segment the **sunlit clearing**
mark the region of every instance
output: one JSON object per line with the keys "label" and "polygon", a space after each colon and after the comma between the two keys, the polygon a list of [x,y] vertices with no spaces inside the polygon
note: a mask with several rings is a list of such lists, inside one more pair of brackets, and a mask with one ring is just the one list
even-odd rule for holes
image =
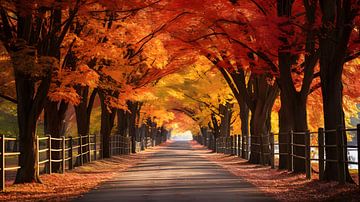
{"label": "sunlit clearing", "polygon": [[193,139],[191,131],[185,131],[187,132],[172,134],[171,136],[171,140],[182,141],[188,141]]}

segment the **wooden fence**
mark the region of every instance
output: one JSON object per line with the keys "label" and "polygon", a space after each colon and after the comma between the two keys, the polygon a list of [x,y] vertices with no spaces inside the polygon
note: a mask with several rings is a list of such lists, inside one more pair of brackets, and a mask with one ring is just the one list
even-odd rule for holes
{"label": "wooden fence", "polygon": [[[97,140],[97,135],[84,135],[86,136],[54,138],[50,136],[42,137],[37,137],[36,142],[38,150],[38,167],[37,171],[40,175],[40,168],[44,168],[43,172],[51,174],[53,170],[53,165],[60,164],[61,171],[63,174],[66,170],[70,170],[77,166],[81,166],[85,163],[102,158],[102,153],[101,142]],[[12,158],[13,163],[21,153],[16,150],[15,151],[9,151],[8,142],[17,142],[17,138],[10,138],[0,135],[0,176],[0,190],[5,190],[5,177],[7,171],[14,171],[20,168],[20,166],[7,166],[7,159]],[[110,146],[111,155],[130,154],[131,150],[130,138],[119,135],[112,135]],[[138,141],[137,146],[141,144]],[[141,150],[140,145],[138,150],[137,151]],[[59,158],[54,158],[55,155]],[[57,155],[53,154],[57,153]]]}
{"label": "wooden fence", "polygon": [[[238,135],[233,135],[229,137],[220,137],[214,140],[210,132],[206,137],[200,136],[194,136],[194,139],[200,143],[217,152],[227,154],[239,156],[248,160],[251,152],[251,146],[268,147],[269,152],[259,152],[262,159],[267,155],[270,155],[270,164],[273,169],[277,166],[275,160],[279,158],[279,155],[286,156],[287,160],[287,167],[289,171],[293,171],[294,165],[294,159],[300,159],[305,161],[306,178],[311,179],[312,172],[317,169],[312,168],[312,164],[317,164],[318,166],[319,179],[323,181],[326,161],[336,163],[339,177],[338,179],[340,183],[345,183],[346,177],[346,165],[357,165],[359,182],[360,180],[360,163],[359,159],[360,155],[360,124],[358,124],[356,128],[344,129],[340,127],[335,130],[324,130],[323,128],[319,128],[317,132],[304,131],[306,132],[299,132],[289,131],[291,132],[280,134],[287,137],[287,142],[283,143],[286,149],[286,152],[280,153],[279,149],[280,145],[279,140],[279,134],[271,134],[268,136],[264,136],[261,138],[269,138],[269,144],[263,144],[263,145],[252,143],[249,137]],[[356,134],[356,145],[348,145],[347,141],[344,141],[343,134],[349,132]],[[326,158],[325,149],[329,149],[333,148],[336,152],[338,154],[336,159],[332,159]],[[330,135],[335,136],[336,144],[330,145],[325,143],[325,136]],[[358,159],[357,161],[349,160],[346,156],[350,150],[352,151],[356,151]],[[300,144],[294,142],[294,136],[296,139],[296,136],[303,136],[306,143]],[[299,148],[303,149],[303,155],[295,154],[294,150]],[[317,156],[311,155],[317,151]]]}

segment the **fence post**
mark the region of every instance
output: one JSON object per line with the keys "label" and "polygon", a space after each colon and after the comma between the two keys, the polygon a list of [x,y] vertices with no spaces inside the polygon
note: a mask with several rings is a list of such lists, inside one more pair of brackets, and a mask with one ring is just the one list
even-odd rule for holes
{"label": "fence post", "polygon": [[120,143],[119,145],[120,140],[119,139],[119,135],[116,135],[116,155],[119,155],[120,152],[119,151],[120,145],[119,147]]}
{"label": "fence post", "polygon": [[235,135],[233,136],[232,137],[232,155],[237,155],[236,148],[236,144],[237,146],[236,141],[236,135]]}
{"label": "fence post", "polygon": [[230,135],[228,138],[228,154],[232,155],[232,138]]}
{"label": "fence post", "polygon": [[229,139],[229,152],[228,152],[231,156],[232,154],[233,140],[232,136],[229,136],[228,141]]}
{"label": "fence post", "polygon": [[240,145],[241,147],[240,142],[240,135],[236,135],[236,153],[238,157],[239,157],[241,153],[240,152]]}
{"label": "fence post", "polygon": [[228,144],[227,149],[228,147],[227,151],[228,149],[227,153],[231,155],[231,151],[232,149],[231,144],[232,146],[232,139],[230,135],[228,138],[227,136],[227,143],[228,141],[227,146]]}
{"label": "fence post", "polygon": [[293,171],[293,155],[292,157],[293,150],[292,152],[293,148],[293,133],[292,129],[289,133],[288,140],[288,169],[289,171]]}
{"label": "fence post", "polygon": [[338,159],[338,179],[340,184],[344,184],[345,182],[345,176],[346,178],[345,171],[344,154],[344,149],[343,132],[344,132],[342,126],[339,126],[336,131],[336,136]]}
{"label": "fence post", "polygon": [[49,160],[48,165],[49,169],[48,173],[51,174],[52,172],[52,146],[51,135],[48,135],[48,150],[49,148],[48,152]]}
{"label": "fence post", "polygon": [[114,156],[113,155],[113,150],[114,146],[113,148],[113,142],[114,136],[111,135],[109,138],[110,138],[110,145],[109,143],[110,149],[110,157]]}
{"label": "fence post", "polygon": [[69,170],[73,169],[73,139],[71,135],[69,138]]}
{"label": "fence post", "polygon": [[96,134],[94,134],[94,159],[96,162],[97,158],[97,141]]}
{"label": "fence post", "polygon": [[[119,136],[119,143],[120,151],[119,149],[120,155],[121,155],[125,153],[124,150],[124,138],[121,134],[121,136]],[[147,139],[146,140],[147,142]],[[146,147],[147,149],[147,146]]]}
{"label": "fence post", "polygon": [[319,128],[318,131],[318,152],[319,160],[318,164],[319,166],[319,180],[323,180],[324,178],[324,146],[324,130],[323,128]]}
{"label": "fence post", "polygon": [[241,153],[241,157],[245,159],[244,143],[244,136],[242,133],[240,137],[241,141],[240,139],[241,143],[240,149]]}
{"label": "fence post", "polygon": [[234,138],[234,153],[237,157],[238,155],[238,135],[235,135]]}
{"label": "fence post", "polygon": [[[132,148],[132,139],[130,138],[129,137],[128,141],[127,145],[128,143],[128,149],[129,147],[128,151],[128,154],[131,154]],[[154,139],[153,142],[154,144]],[[155,147],[155,144],[154,145]]]}
{"label": "fence post", "polygon": [[243,134],[241,134],[241,154],[242,158],[247,159],[248,159],[248,151],[247,147],[248,147],[247,143],[249,142],[245,135]]}
{"label": "fence post", "polygon": [[[40,145],[39,142],[39,138],[37,135],[35,140],[36,142],[36,151],[37,153],[36,152],[37,156],[36,154],[37,161],[37,165],[36,170],[38,177],[40,174],[40,167],[39,169],[40,165],[39,163],[40,161],[39,146]],[[5,156],[4,157],[5,159]]]}
{"label": "fence post", "polygon": [[[121,135],[118,135],[118,155],[122,154],[121,153]],[[145,145],[144,148],[145,150]]]}
{"label": "fence post", "polygon": [[307,179],[311,179],[311,165],[310,148],[310,132],[308,129],[305,134],[305,163],[306,177]]}
{"label": "fence post", "polygon": [[274,142],[274,134],[272,133],[270,133],[270,157],[271,163],[270,161],[271,165],[271,168],[274,169],[275,167],[275,157]]}
{"label": "fence post", "polygon": [[222,153],[223,151],[223,138],[221,137],[219,137],[219,153]]}
{"label": "fence post", "polygon": [[236,144],[236,139],[234,134],[233,136],[231,136],[232,147],[231,145],[232,148],[231,151],[232,149],[231,153],[232,155],[236,155],[236,151],[235,153],[236,149],[236,146],[235,148]]}
{"label": "fence post", "polygon": [[66,159],[66,149],[65,151],[66,147],[65,149],[66,145],[66,141],[65,136],[62,136],[62,173],[65,173]]}
{"label": "fence post", "polygon": [[[207,144],[207,148],[210,149],[211,149],[211,137],[209,133],[206,133]],[[167,141],[166,139],[165,142]],[[167,140],[167,137],[166,138]]]}
{"label": "fence post", "polygon": [[359,183],[358,183],[360,187],[360,161],[359,159],[360,153],[360,124],[357,124],[357,146],[358,162],[358,181]]}
{"label": "fence post", "polygon": [[91,137],[89,132],[88,137],[88,162],[91,162]]}
{"label": "fence post", "polygon": [[219,153],[222,153],[223,151],[223,138],[221,137],[219,137]]}
{"label": "fence post", "polygon": [[225,153],[226,144],[226,140],[222,137],[221,138],[221,153]]}
{"label": "fence post", "polygon": [[230,154],[231,156],[231,136],[227,137],[227,154]]}
{"label": "fence post", "polygon": [[223,151],[223,138],[221,137],[219,137],[219,153],[222,153]]}
{"label": "fence post", "polygon": [[235,142],[236,146],[235,147],[236,151],[235,152],[238,157],[240,155],[239,146],[240,146],[239,143],[239,137],[238,139],[239,135],[236,135],[235,138],[236,141]]}
{"label": "fence post", "polygon": [[82,136],[80,133],[79,138],[79,152],[78,156],[80,157],[80,166],[84,165],[83,164],[83,153],[82,140]]}
{"label": "fence post", "polygon": [[227,154],[230,154],[231,156],[231,140],[232,142],[231,137],[230,135],[228,138],[227,136],[227,146],[228,150],[227,148]]}
{"label": "fence post", "polygon": [[113,135],[113,145],[112,143],[113,147],[113,155],[117,155],[117,135]]}
{"label": "fence post", "polygon": [[6,144],[5,141],[5,137],[2,133],[0,136],[1,140],[1,152],[0,150],[1,154],[0,156],[1,166],[0,164],[1,168],[1,178],[0,180],[1,190],[5,190],[5,181],[6,183],[5,178],[5,148]]}

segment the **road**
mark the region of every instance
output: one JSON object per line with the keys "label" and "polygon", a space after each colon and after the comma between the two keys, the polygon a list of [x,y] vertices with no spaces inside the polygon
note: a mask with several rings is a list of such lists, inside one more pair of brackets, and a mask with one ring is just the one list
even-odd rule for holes
{"label": "road", "polygon": [[200,156],[200,153],[196,150],[192,149],[190,143],[185,141],[176,141],[163,148],[142,162],[125,172],[120,173],[111,180],[104,183],[100,186],[74,201],[84,202],[103,201],[146,202],[208,202],[217,201],[221,202],[244,201],[276,201],[268,196],[267,196],[254,186],[248,183],[212,162]]}

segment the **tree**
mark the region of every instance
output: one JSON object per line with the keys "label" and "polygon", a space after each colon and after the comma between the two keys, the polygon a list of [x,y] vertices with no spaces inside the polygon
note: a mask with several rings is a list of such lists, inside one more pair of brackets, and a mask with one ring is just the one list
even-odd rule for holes
{"label": "tree", "polygon": [[[57,68],[60,46],[80,6],[80,2],[76,1],[71,7],[69,4],[62,4],[58,7],[47,3],[38,2],[16,1],[2,4],[0,12],[2,24],[1,31],[1,40],[10,56],[13,64],[15,78],[17,97],[19,132],[19,144],[20,148],[19,165],[21,168],[18,170],[15,183],[32,182],[40,182],[37,170],[38,165],[37,158],[37,150],[35,142],[36,134],[35,135],[37,121],[44,107],[48,91],[50,86],[53,70]],[[68,18],[63,22],[63,13],[68,9],[72,11]],[[9,16],[16,15],[16,20]],[[43,34],[40,30],[44,30]]]}
{"label": "tree", "polygon": [[[320,72],[322,92],[325,128],[327,130],[333,130],[339,127],[344,128],[345,122],[343,108],[343,92],[342,77],[344,62],[345,64],[347,58],[352,56],[351,50],[348,50],[349,44],[354,28],[355,19],[359,14],[359,2],[351,1],[332,2],[320,0],[320,7],[322,15],[322,19],[320,32],[321,36],[319,40],[320,58]],[[326,162],[325,173],[325,179],[330,180],[334,180],[338,179],[338,175],[336,163],[330,162]],[[325,140],[326,145],[336,145],[336,134],[333,132],[327,132]],[[336,150],[328,147],[326,150],[326,157],[332,159],[336,158],[338,154]],[[348,171],[347,170],[346,181],[352,181]],[[343,132],[343,142],[346,142],[346,134]],[[333,42],[334,39],[336,43]]]}

